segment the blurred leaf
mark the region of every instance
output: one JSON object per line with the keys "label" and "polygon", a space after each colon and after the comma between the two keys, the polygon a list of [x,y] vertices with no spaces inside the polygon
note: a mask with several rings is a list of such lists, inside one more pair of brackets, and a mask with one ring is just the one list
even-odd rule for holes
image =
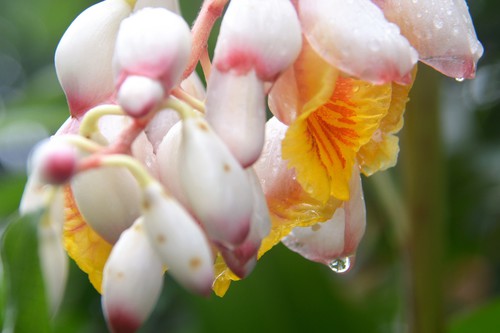
{"label": "blurred leaf", "polygon": [[26,176],[22,175],[10,174],[7,176],[2,176],[0,173],[0,182],[2,185],[0,188],[0,198],[2,198],[2,202],[0,205],[0,220],[6,217],[14,211],[16,210],[19,205],[20,200],[26,180]]}
{"label": "blurred leaf", "polygon": [[496,300],[466,315],[454,320],[450,326],[449,333],[468,333],[473,332],[490,333],[494,333],[498,332],[499,328],[500,306],[500,299],[496,299]]}
{"label": "blurred leaf", "polygon": [[43,333],[51,331],[50,327],[47,302],[45,296],[44,285],[38,257],[38,240],[37,235],[38,223],[43,212],[40,211],[14,220],[9,224],[2,238],[2,259],[4,279],[5,301],[3,332],[34,332]]}

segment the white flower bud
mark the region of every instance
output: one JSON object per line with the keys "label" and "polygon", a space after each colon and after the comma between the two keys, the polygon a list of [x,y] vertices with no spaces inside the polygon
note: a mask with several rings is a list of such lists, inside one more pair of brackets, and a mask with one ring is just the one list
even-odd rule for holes
{"label": "white flower bud", "polygon": [[72,116],[79,117],[92,107],[102,103],[110,102],[115,88],[113,80],[112,61],[116,37],[120,23],[125,17],[129,15],[132,9],[126,0],[107,0],[96,4],[81,13],[73,22],[63,36],[56,50],[55,57],[55,65],[58,78],[66,95]]}
{"label": "white flower bud", "polygon": [[189,210],[189,204],[181,184],[178,158],[182,135],[182,124],[179,120],[166,134],[158,148],[157,155],[157,159],[159,170],[160,181],[173,196],[185,207]]}
{"label": "white flower bud", "polygon": [[233,71],[239,75],[246,73],[254,68],[259,78],[264,81],[273,81],[276,76],[293,62],[300,52],[302,38],[300,24],[293,6],[289,0],[232,0],[229,5],[223,19],[214,55],[214,65],[220,72]]}
{"label": "white flower bud", "polygon": [[118,104],[120,105],[127,114],[133,117],[142,117],[146,115],[156,107],[162,100],[164,96],[163,88],[159,82],[146,77],[133,75],[127,77],[119,89],[117,97]]}
{"label": "white flower bud", "polygon": [[86,171],[79,174],[73,178],[71,185],[77,206],[85,221],[102,237],[113,245],[118,239],[121,233],[130,226],[140,216],[140,190],[136,180],[129,171],[123,168],[113,167],[102,167],[102,168]]}
{"label": "white flower bud", "polygon": [[150,7],[160,7],[165,8],[171,11],[176,13],[180,13],[180,9],[179,5],[178,0],[138,0],[134,8],[134,11],[137,11],[143,8]]}
{"label": "white flower bud", "polygon": [[135,332],[148,317],[152,311],[159,297],[163,284],[163,264],[150,243],[141,219],[139,219],[130,228],[123,232],[120,238],[113,248],[104,268],[102,287],[102,305],[104,314],[109,327],[112,332]]}
{"label": "white flower bud", "polygon": [[159,183],[153,183],[144,190],[143,212],[144,224],[152,244],[162,259],[164,263],[169,269],[169,273],[182,285],[192,291],[207,296],[210,292],[214,277],[213,265],[214,261],[210,246],[201,228],[179,203],[173,197],[167,196]]}
{"label": "white flower bud", "polygon": [[271,228],[271,223],[267,203],[258,178],[254,170],[250,168],[245,171],[249,177],[252,188],[253,196],[253,212],[251,222],[250,230],[249,234],[243,243],[231,251],[220,246],[219,248],[224,259],[231,271],[241,278],[247,277],[251,272],[257,261],[257,256],[261,243],[262,239],[266,237],[269,233]]}
{"label": "white flower bud", "polygon": [[240,244],[245,240],[248,234],[252,212],[252,190],[247,176],[242,168],[224,144],[202,117],[191,117],[183,120],[181,147],[179,151],[179,160],[180,178],[183,189],[190,206],[198,220],[202,223],[211,240],[231,249]]}
{"label": "white flower bud", "polygon": [[136,12],[121,23],[116,43],[114,61],[117,82],[119,86],[127,76],[132,75],[146,76],[162,83],[165,93],[169,93],[173,86],[178,83],[187,64],[191,49],[191,36],[189,27],[181,17],[163,8],[145,8]]}
{"label": "white flower bud", "polygon": [[259,157],[264,144],[266,113],[264,84],[256,75],[255,70],[239,75],[230,71],[223,73],[214,68],[209,79],[206,106],[206,116],[208,121],[219,136],[225,143],[233,154],[243,167],[251,166]]}

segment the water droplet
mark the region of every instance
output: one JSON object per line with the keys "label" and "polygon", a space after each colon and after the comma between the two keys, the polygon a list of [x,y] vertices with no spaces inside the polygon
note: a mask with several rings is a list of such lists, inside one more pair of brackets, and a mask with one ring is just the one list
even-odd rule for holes
{"label": "water droplet", "polygon": [[459,77],[454,79],[458,82],[463,82],[464,80],[464,78],[463,77]]}
{"label": "water droplet", "polygon": [[347,272],[350,268],[351,264],[351,261],[349,257],[345,257],[343,258],[339,258],[332,261],[328,264],[329,268],[334,272],[339,274]]}
{"label": "water droplet", "polygon": [[443,28],[444,24],[443,20],[438,16],[435,16],[433,22],[435,28],[438,29],[438,30]]}

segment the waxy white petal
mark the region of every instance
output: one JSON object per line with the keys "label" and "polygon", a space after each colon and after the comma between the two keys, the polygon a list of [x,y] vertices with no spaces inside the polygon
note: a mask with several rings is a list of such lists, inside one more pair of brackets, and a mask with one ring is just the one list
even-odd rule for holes
{"label": "waxy white petal", "polygon": [[252,212],[252,190],[247,176],[241,166],[203,117],[190,117],[183,120],[182,139],[179,154],[179,163],[181,183],[188,202],[198,220],[202,223],[211,240],[215,241],[228,248],[232,248],[245,240],[248,234]]}
{"label": "waxy white petal", "polygon": [[135,332],[151,313],[159,297],[163,284],[163,264],[150,242],[140,218],[130,228],[123,232],[120,238],[113,248],[104,268],[102,287],[102,303],[103,311],[109,327],[112,332]]}
{"label": "waxy white petal", "polygon": [[115,167],[101,167],[101,168],[83,172],[74,177],[71,184],[72,191],[79,210],[87,223],[101,236],[107,241],[112,244],[116,242],[123,231],[132,225],[132,223],[140,216],[140,191],[137,182],[127,169]]}
{"label": "waxy white petal", "polygon": [[159,170],[159,177],[161,182],[172,195],[185,207],[189,210],[189,203],[184,192],[181,182],[180,177],[181,170],[179,168],[179,152],[182,135],[182,126],[181,122],[177,122],[166,134],[158,148],[157,154],[157,158]]}
{"label": "waxy white petal", "polygon": [[366,81],[380,84],[392,81],[410,83],[410,73],[418,59],[418,54],[410,45],[406,38],[401,35],[398,26],[386,20],[381,10],[369,0],[348,1],[344,0],[299,0],[299,13],[304,33],[313,48],[328,62],[342,71]]}
{"label": "waxy white petal", "polygon": [[174,278],[182,285],[192,291],[205,295],[210,293],[214,277],[213,265],[214,261],[211,249],[202,229],[180,204],[172,197],[167,195],[158,183],[153,183],[144,190],[143,211],[144,224],[151,242]]}
{"label": "waxy white petal", "polygon": [[294,8],[289,0],[232,0],[229,5],[222,21],[214,56],[214,65],[220,72],[231,71],[240,74],[244,74],[251,69],[254,69],[261,80],[268,81],[274,80],[277,75],[291,64],[299,54],[301,43],[301,35],[300,24]]}
{"label": "waxy white petal", "polygon": [[155,152],[158,151],[160,145],[164,138],[170,130],[175,124],[179,122],[180,118],[177,112],[171,109],[166,109],[159,111],[149,123],[145,130],[148,139],[151,143]]}
{"label": "waxy white petal", "polygon": [[158,8],[145,8],[138,11],[123,21],[120,27],[116,43],[114,60],[117,82],[119,86],[128,75],[141,75],[160,81],[166,93],[170,91],[179,81],[187,64],[191,49],[191,36],[189,27],[182,17],[166,9],[157,7]]}
{"label": "waxy white petal", "polygon": [[397,24],[400,28],[402,33],[418,51],[420,60],[448,76],[456,78],[474,78],[476,65],[483,52],[483,48],[476,35],[466,2],[462,0],[429,0],[409,1],[389,0],[379,1],[375,1],[383,11],[388,20]]}
{"label": "waxy white petal", "polygon": [[106,0],[96,4],[81,13],[72,23],[63,36],[56,50],[55,57],[55,65],[58,78],[66,95],[71,113],[75,117],[79,117],[92,107],[102,103],[111,101],[114,90],[112,67],[112,60],[116,38],[121,21],[131,13],[132,9],[126,0]]}
{"label": "waxy white petal", "polygon": [[291,250],[298,253],[307,259],[328,265],[328,264],[337,259],[354,255],[358,245],[365,231],[366,219],[366,214],[361,183],[358,166],[355,164],[352,178],[350,184],[351,199],[337,209],[331,219],[325,222],[318,223],[310,227],[300,227],[294,228],[290,234],[281,241]]}
{"label": "waxy white petal", "polygon": [[206,118],[218,135],[225,143],[233,154],[243,167],[251,166],[259,157],[264,144],[266,113],[264,85],[253,69],[245,74],[239,75],[231,71],[223,73],[214,68],[209,79],[206,106]]}

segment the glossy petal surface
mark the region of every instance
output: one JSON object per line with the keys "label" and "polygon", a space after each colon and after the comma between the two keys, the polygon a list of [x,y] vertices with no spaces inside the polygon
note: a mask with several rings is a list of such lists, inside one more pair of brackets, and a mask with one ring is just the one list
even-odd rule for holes
{"label": "glossy petal surface", "polygon": [[364,80],[379,84],[393,81],[408,82],[410,72],[418,59],[417,53],[400,33],[398,26],[386,20],[381,10],[369,0],[346,1],[342,0],[299,0],[299,14],[304,34],[315,50],[332,65],[344,72]]}
{"label": "glossy petal surface", "polygon": [[423,0],[413,1],[386,0],[382,1],[375,1],[382,9],[387,19],[400,27],[402,33],[418,51],[420,60],[446,75],[455,78],[471,78],[475,77],[476,63],[483,53],[483,48],[476,35],[466,2],[462,0]]}

